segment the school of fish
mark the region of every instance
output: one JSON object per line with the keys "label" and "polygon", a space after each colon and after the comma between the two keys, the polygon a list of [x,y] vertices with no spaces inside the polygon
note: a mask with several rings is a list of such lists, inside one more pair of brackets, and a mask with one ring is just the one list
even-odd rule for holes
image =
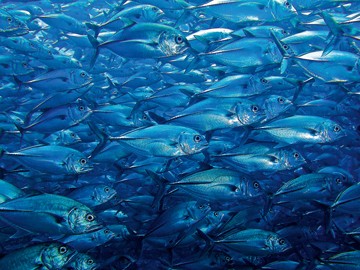
{"label": "school of fish", "polygon": [[81,270],[150,269],[179,270],[196,269],[305,270],[360,269],[360,98],[360,0],[123,0],[91,1],[79,0],[2,0],[0,7],[0,270],[47,270],[54,269]]}

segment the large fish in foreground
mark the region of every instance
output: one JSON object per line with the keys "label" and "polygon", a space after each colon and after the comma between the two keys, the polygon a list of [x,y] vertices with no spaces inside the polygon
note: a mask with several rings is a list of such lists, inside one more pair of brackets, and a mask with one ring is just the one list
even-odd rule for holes
{"label": "large fish in foreground", "polygon": [[23,270],[27,269],[31,270],[40,269],[62,269],[77,253],[77,251],[65,245],[58,243],[54,242],[49,244],[40,244],[24,248],[13,252],[0,259],[0,265],[3,270]]}
{"label": "large fish in foreground", "polygon": [[16,229],[20,229],[19,236],[24,232],[46,234],[52,236],[56,236],[70,234],[79,234],[95,230],[101,226],[98,222],[95,215],[91,209],[84,205],[72,199],[59,195],[45,194],[19,198],[5,202],[0,205],[0,219]]}

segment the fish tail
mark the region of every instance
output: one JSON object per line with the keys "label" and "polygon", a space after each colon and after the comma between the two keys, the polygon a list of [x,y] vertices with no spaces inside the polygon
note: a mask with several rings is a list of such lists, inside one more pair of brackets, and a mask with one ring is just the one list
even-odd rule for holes
{"label": "fish tail", "polygon": [[151,118],[152,119],[158,124],[162,124],[167,122],[167,121],[164,117],[160,116],[159,115],[154,113],[155,112],[148,111],[148,113]]}
{"label": "fish tail", "polygon": [[19,89],[20,91],[23,85],[23,83],[17,76],[13,76],[14,82],[15,82]]}
{"label": "fish tail", "polygon": [[329,33],[327,40],[327,44],[323,51],[322,56],[325,56],[331,52],[339,42],[340,41],[340,37],[343,35],[343,31],[340,26],[334,19],[331,15],[325,12],[320,12],[319,16],[321,16],[328,27],[330,32]]}
{"label": "fish tail", "polygon": [[324,220],[325,230],[328,235],[329,232],[333,233],[332,229],[331,229],[333,222],[332,220],[333,218],[332,214],[333,210],[332,206],[329,206],[329,205],[317,200],[314,200],[313,203],[318,207],[323,210],[324,214]]}
{"label": "fish tail", "polygon": [[215,243],[213,239],[208,236],[207,234],[200,230],[201,229],[196,228],[198,234],[205,242],[205,247],[202,253],[202,255],[206,254],[208,252],[213,248],[214,244]]}
{"label": "fish tail", "polygon": [[168,180],[149,170],[146,170],[146,172],[150,177],[158,186],[158,190],[154,198],[152,205],[153,208],[160,209],[161,203],[162,200],[165,194],[167,186],[169,185],[169,181]]}
{"label": "fish tail", "polygon": [[89,35],[87,35],[90,42],[95,50],[94,56],[92,58],[90,62],[90,67],[92,68],[95,64],[96,61],[99,54],[99,47],[100,43],[99,42],[96,38],[97,37],[94,37],[88,34]]}
{"label": "fish tail", "polygon": [[24,128],[17,123],[14,123],[14,124],[20,133],[21,137],[20,135],[20,147],[22,144],[25,131]]}
{"label": "fish tail", "polygon": [[266,195],[266,200],[264,205],[264,209],[263,210],[264,216],[267,215],[267,214],[273,206],[274,204],[274,196],[272,193],[270,196],[270,193],[267,197]]}
{"label": "fish tail", "polygon": [[110,139],[109,135],[94,124],[93,123],[89,121],[88,124],[90,128],[99,139],[99,143],[92,152],[89,157],[90,158],[91,156],[91,158],[97,155],[105,146],[108,140]]}
{"label": "fish tail", "polygon": [[295,106],[296,100],[298,97],[300,93],[301,92],[302,92],[304,86],[308,83],[314,81],[314,79],[315,78],[311,77],[303,81],[301,81],[300,80],[299,85],[296,89],[292,100],[292,102]]}
{"label": "fish tail", "polygon": [[94,31],[94,37],[97,38],[101,29],[101,26],[95,23],[87,22],[85,24],[87,27],[88,28]]}
{"label": "fish tail", "polygon": [[282,54],[283,58],[281,62],[281,66],[280,68],[281,74],[285,73],[286,70],[289,65],[289,61],[291,60],[293,56],[293,52],[291,52],[291,50],[288,45],[282,43],[276,36],[273,30],[271,30],[271,35],[277,47],[281,54]]}

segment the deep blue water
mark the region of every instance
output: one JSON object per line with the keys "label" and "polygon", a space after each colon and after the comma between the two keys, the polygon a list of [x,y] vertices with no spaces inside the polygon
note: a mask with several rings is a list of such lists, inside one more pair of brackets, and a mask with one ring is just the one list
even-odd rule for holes
{"label": "deep blue water", "polygon": [[220,1],[143,0],[133,1],[0,1],[0,200],[0,270],[55,269],[360,269],[359,154],[359,114],[360,50],[359,3],[355,1],[242,0]]}

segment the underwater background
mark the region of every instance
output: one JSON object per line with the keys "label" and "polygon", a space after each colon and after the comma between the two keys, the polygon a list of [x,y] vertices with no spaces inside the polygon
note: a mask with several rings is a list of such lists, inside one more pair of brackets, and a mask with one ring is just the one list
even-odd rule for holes
{"label": "underwater background", "polygon": [[67,1],[63,0],[23,1],[2,0],[0,6],[0,270],[93,269],[297,269],[360,269],[360,186],[359,182],[360,84],[360,2],[341,0],[212,0]]}

